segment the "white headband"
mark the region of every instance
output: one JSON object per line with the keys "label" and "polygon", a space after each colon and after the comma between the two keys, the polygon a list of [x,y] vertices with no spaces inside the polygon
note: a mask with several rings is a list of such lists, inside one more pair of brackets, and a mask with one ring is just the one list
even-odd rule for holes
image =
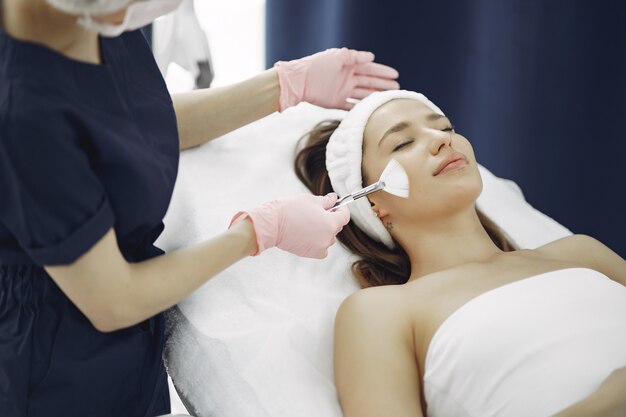
{"label": "white headband", "polygon": [[[445,115],[442,111],[422,94],[404,90],[391,90],[382,92],[376,92],[363,99],[350,110],[330,138],[326,150],[326,166],[333,190],[341,197],[358,190],[365,186],[362,182],[362,149],[364,129],[372,113],[378,108],[389,101],[396,99],[410,99],[422,102],[438,114]],[[362,198],[349,205],[352,221],[369,236],[375,240],[384,243],[390,250],[395,246],[391,236],[377,216],[367,199]]]}

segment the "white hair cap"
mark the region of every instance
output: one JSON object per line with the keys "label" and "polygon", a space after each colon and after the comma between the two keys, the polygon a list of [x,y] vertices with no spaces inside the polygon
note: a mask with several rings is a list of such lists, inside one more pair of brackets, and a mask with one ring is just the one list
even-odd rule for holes
{"label": "white hair cap", "polygon": [[49,4],[66,13],[80,15],[94,15],[112,13],[120,10],[126,6],[131,0],[46,0]]}
{"label": "white hair cap", "polygon": [[[362,150],[364,129],[372,113],[378,108],[389,101],[396,99],[410,99],[422,102],[438,114],[445,115],[442,111],[422,94],[405,90],[390,90],[370,94],[351,109],[331,136],[326,149],[326,166],[333,190],[341,197],[365,187],[362,181]],[[366,197],[355,201],[349,205],[352,221],[371,238],[384,244],[391,249],[395,246],[391,236],[377,216]]]}

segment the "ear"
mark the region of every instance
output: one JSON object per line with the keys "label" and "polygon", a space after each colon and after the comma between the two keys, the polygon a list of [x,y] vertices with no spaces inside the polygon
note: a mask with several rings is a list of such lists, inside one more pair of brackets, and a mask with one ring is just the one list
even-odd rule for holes
{"label": "ear", "polygon": [[372,201],[370,201],[373,210],[376,214],[377,217],[382,221],[386,217],[390,214],[389,213],[386,209],[382,208],[380,208],[379,204],[376,203]]}

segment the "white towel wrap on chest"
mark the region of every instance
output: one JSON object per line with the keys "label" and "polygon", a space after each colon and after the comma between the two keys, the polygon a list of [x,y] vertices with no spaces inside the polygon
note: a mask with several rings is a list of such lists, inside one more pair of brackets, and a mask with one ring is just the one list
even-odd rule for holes
{"label": "white towel wrap on chest", "polygon": [[426,356],[423,387],[429,417],[474,416],[538,417],[552,415],[591,394],[613,370],[626,365],[626,288],[596,271],[582,268],[571,268],[541,274],[499,287],[478,296],[462,306],[446,319],[433,336]]}

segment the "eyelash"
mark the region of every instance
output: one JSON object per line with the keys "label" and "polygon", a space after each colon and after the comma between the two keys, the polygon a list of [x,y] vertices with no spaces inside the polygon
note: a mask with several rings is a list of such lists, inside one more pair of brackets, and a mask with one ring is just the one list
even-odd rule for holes
{"label": "eyelash", "polygon": [[[395,152],[410,144],[414,142],[414,140],[412,139],[407,141],[406,141],[399,144],[395,147],[393,148],[392,152]],[[455,132],[454,125],[452,125],[448,127],[442,130],[442,131],[454,133]]]}
{"label": "eyelash", "polygon": [[410,144],[414,142],[414,140],[410,140],[403,142],[397,145],[397,146],[393,148],[392,152],[398,151],[399,150],[405,146]]}

